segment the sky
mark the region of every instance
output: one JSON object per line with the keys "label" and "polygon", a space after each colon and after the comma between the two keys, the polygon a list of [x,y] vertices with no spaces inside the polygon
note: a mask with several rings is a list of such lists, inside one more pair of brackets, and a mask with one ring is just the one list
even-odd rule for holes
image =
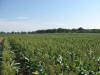
{"label": "sky", "polygon": [[13,31],[34,31],[42,29],[60,28],[77,28],[82,27],[88,29],[100,29],[100,0],[0,0],[0,31],[10,32]]}

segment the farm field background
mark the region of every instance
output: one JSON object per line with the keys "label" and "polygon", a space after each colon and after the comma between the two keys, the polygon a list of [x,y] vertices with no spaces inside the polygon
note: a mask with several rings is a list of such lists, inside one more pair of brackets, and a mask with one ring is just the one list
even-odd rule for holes
{"label": "farm field background", "polygon": [[1,38],[3,38],[2,42],[0,46],[0,75],[100,75],[100,34],[96,34],[82,33],[84,34],[78,33],[69,33],[67,34],[35,34],[31,35],[31,34],[22,35],[18,34],[14,34],[0,35]]}

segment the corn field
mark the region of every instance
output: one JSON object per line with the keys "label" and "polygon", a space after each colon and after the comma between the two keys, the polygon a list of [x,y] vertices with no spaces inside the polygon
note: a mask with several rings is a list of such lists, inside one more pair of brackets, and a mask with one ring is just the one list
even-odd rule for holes
{"label": "corn field", "polygon": [[100,75],[100,34],[86,34],[76,33],[78,34],[70,33],[68,34],[32,34],[34,35],[29,34],[23,35],[18,34],[10,35],[12,34],[6,35],[0,35],[1,39],[2,37],[2,41],[0,44],[0,75]]}

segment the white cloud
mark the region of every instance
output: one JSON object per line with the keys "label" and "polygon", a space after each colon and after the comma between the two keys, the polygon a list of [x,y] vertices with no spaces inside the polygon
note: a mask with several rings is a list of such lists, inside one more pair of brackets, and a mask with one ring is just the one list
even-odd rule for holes
{"label": "white cloud", "polygon": [[18,16],[17,19],[26,20],[24,19],[29,19],[29,17],[22,16]]}
{"label": "white cloud", "polygon": [[13,31],[33,31],[41,29],[45,29],[58,28],[77,28],[81,27],[85,28],[89,28],[93,29],[96,28],[96,29],[100,28],[100,25],[98,24],[87,24],[89,25],[83,24],[72,24],[74,25],[66,24],[62,24],[57,22],[56,24],[56,22],[54,23],[50,22],[46,23],[47,22],[43,23],[39,22],[40,23],[35,23],[31,22],[31,23],[28,21],[9,21],[4,19],[0,19],[0,31],[10,32]]}
{"label": "white cloud", "polygon": [[[0,31],[10,32],[13,31],[33,31],[34,29],[34,25],[30,24],[22,23],[24,22],[15,21],[1,20],[0,21]],[[35,29],[36,29],[36,28],[35,27]]]}

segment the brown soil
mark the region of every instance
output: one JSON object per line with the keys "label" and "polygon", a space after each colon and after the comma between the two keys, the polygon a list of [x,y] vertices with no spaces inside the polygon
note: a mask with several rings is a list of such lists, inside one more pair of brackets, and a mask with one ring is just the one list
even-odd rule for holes
{"label": "brown soil", "polygon": [[0,38],[0,46],[3,40],[3,38]]}

